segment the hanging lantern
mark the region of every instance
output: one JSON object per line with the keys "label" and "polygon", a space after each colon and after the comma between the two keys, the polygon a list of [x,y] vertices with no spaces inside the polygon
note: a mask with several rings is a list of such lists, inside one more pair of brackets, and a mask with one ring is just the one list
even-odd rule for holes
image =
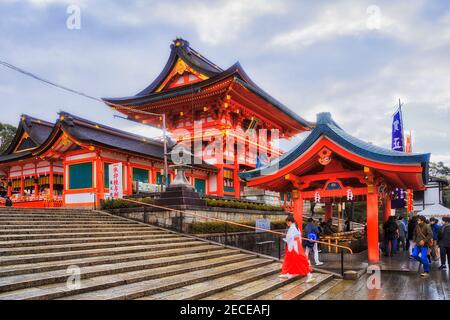
{"label": "hanging lantern", "polygon": [[352,201],[354,197],[352,189],[347,189],[346,194],[347,192],[347,199],[348,201]]}
{"label": "hanging lantern", "polygon": [[320,192],[316,192],[314,197],[315,203],[320,203],[321,197],[319,193]]}

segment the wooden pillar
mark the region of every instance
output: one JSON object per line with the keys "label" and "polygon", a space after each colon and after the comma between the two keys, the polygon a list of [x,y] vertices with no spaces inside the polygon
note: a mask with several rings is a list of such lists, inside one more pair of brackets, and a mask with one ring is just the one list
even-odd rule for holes
{"label": "wooden pillar", "polygon": [[24,195],[24,180],[23,169],[23,165],[21,168],[20,186],[20,197],[23,197]]}
{"label": "wooden pillar", "polygon": [[239,172],[239,164],[237,155],[237,153],[235,157],[234,168],[234,184],[235,196],[236,198],[240,198],[241,197],[240,188],[240,179],[238,174]]}
{"label": "wooden pillar", "polygon": [[133,180],[132,173],[132,169],[130,163],[131,162],[127,162],[127,186],[128,194],[131,195],[132,195],[133,191],[132,187],[133,183],[132,178]]}
{"label": "wooden pillar", "polygon": [[12,185],[12,180],[10,179],[8,179],[7,192],[7,196],[10,197],[12,196],[12,188],[11,183]]}
{"label": "wooden pillar", "polygon": [[224,169],[222,164],[218,169],[219,169],[217,173],[217,196],[223,197],[224,195]]}
{"label": "wooden pillar", "polygon": [[325,220],[324,218],[325,222],[326,222],[331,219],[332,219],[332,215],[333,211],[332,206],[332,202],[326,202],[325,205]]}
{"label": "wooden pillar", "polygon": [[391,199],[389,195],[388,195],[385,200],[384,206],[383,217],[383,222],[386,222],[389,218],[391,215]]}
{"label": "wooden pillar", "polygon": [[293,212],[294,216],[294,218],[300,231],[302,231],[303,223],[303,197],[301,191],[299,190],[294,189],[291,194],[294,204]]}
{"label": "wooden pillar", "polygon": [[103,162],[100,156],[97,156],[96,161],[96,180],[97,178],[96,185],[96,190],[97,194],[95,200],[96,198],[96,205],[100,207],[100,200],[104,198],[104,169]]}
{"label": "wooden pillar", "polygon": [[38,182],[39,177],[37,171],[37,162],[35,165],[35,172],[34,179],[35,177],[34,191],[36,200],[38,199],[39,195],[39,180]]}
{"label": "wooden pillar", "polygon": [[375,191],[371,192],[368,192],[367,197],[367,236],[368,254],[368,258],[369,262],[379,262],[379,244],[378,235],[379,231],[378,220],[378,193]]}
{"label": "wooden pillar", "polygon": [[54,181],[53,162],[50,161],[50,165],[49,182],[49,200],[53,200],[54,196]]}

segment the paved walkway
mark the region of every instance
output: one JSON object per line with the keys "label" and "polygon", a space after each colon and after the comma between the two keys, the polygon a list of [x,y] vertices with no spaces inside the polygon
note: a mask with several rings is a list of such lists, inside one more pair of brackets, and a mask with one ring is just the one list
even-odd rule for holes
{"label": "paved walkway", "polygon": [[381,273],[381,285],[380,289],[368,289],[367,283],[370,275],[363,275],[359,280],[355,281],[346,280],[340,282],[332,288],[315,299],[326,300],[330,299],[339,300],[345,300],[349,299],[354,300],[450,300],[450,270],[438,270],[439,263],[435,261],[432,265],[430,276],[426,278],[422,278],[418,272],[419,265],[417,261],[410,260],[407,252],[401,252],[393,257],[382,257],[381,267],[383,271]]}

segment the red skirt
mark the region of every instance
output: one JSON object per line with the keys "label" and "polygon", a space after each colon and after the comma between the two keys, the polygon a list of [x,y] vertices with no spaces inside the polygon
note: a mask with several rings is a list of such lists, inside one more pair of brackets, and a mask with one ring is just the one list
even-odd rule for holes
{"label": "red skirt", "polygon": [[282,267],[282,274],[298,275],[302,276],[306,276],[310,272],[310,268],[308,260],[304,253],[301,240],[299,238],[295,240],[298,242],[298,248],[299,254],[294,249],[290,252],[288,251],[288,247],[286,244],[285,252],[285,256],[284,261]]}

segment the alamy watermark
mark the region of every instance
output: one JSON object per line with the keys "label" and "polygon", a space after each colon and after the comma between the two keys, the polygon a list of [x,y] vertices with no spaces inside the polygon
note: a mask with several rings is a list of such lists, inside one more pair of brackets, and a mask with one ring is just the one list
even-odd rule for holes
{"label": "alamy watermark", "polygon": [[66,12],[68,16],[66,20],[66,25],[67,29],[72,30],[80,30],[81,28],[81,10],[80,6],[76,5],[69,5],[66,10]]}

